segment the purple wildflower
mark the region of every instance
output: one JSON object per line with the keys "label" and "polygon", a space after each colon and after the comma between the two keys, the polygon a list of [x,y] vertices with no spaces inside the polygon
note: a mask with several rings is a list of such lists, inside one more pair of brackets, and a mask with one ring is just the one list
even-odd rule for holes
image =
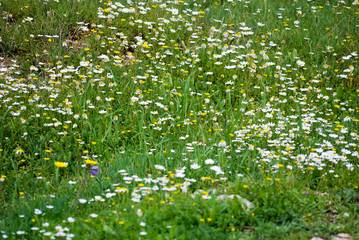
{"label": "purple wildflower", "polygon": [[94,176],[98,175],[100,171],[100,170],[98,166],[92,166],[91,169],[91,174]]}

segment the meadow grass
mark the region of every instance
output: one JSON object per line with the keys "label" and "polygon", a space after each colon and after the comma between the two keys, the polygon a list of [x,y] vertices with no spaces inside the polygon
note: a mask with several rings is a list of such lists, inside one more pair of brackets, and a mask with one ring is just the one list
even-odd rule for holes
{"label": "meadow grass", "polygon": [[[359,1],[301,1],[219,0],[148,1],[48,0],[3,0],[0,4],[0,197],[0,237],[12,239],[243,239],[310,239],[315,236],[329,239],[339,233],[349,233],[354,239],[359,237],[358,143],[359,109],[358,51],[359,47]],[[216,198],[235,194],[241,198],[222,200]],[[244,199],[250,201],[252,206],[247,208]]]}

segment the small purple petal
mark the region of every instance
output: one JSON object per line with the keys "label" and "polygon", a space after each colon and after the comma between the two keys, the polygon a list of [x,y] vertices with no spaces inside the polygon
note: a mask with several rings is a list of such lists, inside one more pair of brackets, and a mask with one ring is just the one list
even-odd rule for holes
{"label": "small purple petal", "polygon": [[92,166],[91,169],[91,174],[94,176],[98,175],[100,171],[100,170],[98,166]]}

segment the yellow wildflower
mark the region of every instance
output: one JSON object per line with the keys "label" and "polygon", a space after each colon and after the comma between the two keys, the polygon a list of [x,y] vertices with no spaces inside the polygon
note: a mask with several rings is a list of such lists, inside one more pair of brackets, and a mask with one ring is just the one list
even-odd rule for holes
{"label": "yellow wildflower", "polygon": [[66,168],[68,165],[68,163],[62,162],[55,162],[55,165],[60,168]]}
{"label": "yellow wildflower", "polygon": [[86,164],[92,165],[96,165],[98,163],[96,161],[90,160],[85,160]]}

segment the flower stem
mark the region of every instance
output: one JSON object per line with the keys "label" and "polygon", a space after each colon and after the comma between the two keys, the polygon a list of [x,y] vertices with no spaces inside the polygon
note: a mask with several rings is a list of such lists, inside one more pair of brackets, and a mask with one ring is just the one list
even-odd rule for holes
{"label": "flower stem", "polygon": [[2,188],[2,184],[0,181],[0,188],[2,195],[3,202],[4,208],[6,211],[7,212],[8,212],[6,200],[5,201],[4,189]]}
{"label": "flower stem", "polygon": [[86,171],[79,190],[76,196],[76,198],[75,198],[70,206],[70,210],[73,207],[78,200],[82,192],[86,185],[87,180],[89,173],[89,171]]}

